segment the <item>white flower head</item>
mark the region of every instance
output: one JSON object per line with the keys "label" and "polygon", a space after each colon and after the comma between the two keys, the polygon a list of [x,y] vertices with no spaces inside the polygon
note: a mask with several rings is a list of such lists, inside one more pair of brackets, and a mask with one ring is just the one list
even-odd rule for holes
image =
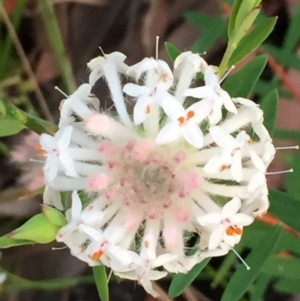
{"label": "white flower head", "polygon": [[[249,100],[238,98],[232,100],[227,92],[220,87],[220,81],[214,67],[208,65],[199,55],[188,52],[182,54],[176,59],[173,73],[165,61],[147,58],[129,68],[125,63],[125,55],[116,52],[94,59],[87,64],[91,72],[88,84],[83,85],[63,103],[61,114],[61,128],[55,136],[41,135],[42,154],[48,155],[44,171],[50,189],[45,195],[45,202],[63,210],[58,196],[61,191],[72,192],[72,204],[66,212],[68,223],[58,231],[57,240],[66,244],[72,255],[92,266],[104,264],[120,277],[136,280],[153,296],[158,296],[150,282],[164,277],[169,273],[186,273],[206,257],[225,255],[241,240],[243,228],[253,222],[253,217],[264,212],[268,206],[265,178],[267,168],[274,155],[273,143],[263,124],[263,112]],[[114,113],[100,111],[90,94],[91,88],[102,77],[106,81],[115,109]],[[205,74],[205,86],[191,88],[199,71]],[[200,242],[190,246],[189,237],[200,236]],[[196,248],[196,253],[191,256],[185,255],[190,247]],[[220,197],[227,203],[222,207],[217,201]],[[132,111],[127,109],[127,103],[135,104]],[[195,101],[186,95],[200,98]],[[120,79],[120,74],[127,74],[125,78]],[[259,193],[254,196],[255,188]]]}

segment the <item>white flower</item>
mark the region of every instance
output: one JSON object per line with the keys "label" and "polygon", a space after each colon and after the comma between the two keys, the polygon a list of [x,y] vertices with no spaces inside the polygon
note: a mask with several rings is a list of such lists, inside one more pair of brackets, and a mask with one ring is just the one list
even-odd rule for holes
{"label": "white flower", "polygon": [[239,240],[242,234],[243,226],[247,226],[253,222],[253,217],[243,213],[238,213],[241,207],[241,200],[237,198],[234,198],[230,201],[222,208],[221,212],[211,212],[197,219],[202,226],[213,225],[217,227],[212,231],[209,242],[208,249],[213,250],[219,246],[224,239],[224,242],[233,247]]}
{"label": "white flower", "polygon": [[174,98],[168,97],[163,100],[162,106],[166,114],[171,120],[161,129],[155,141],[159,144],[164,144],[172,142],[183,136],[186,140],[190,144],[197,148],[201,148],[203,145],[203,134],[199,126],[199,125],[208,115],[211,109],[211,102],[203,100],[192,105],[186,109],[178,102]]}
{"label": "white flower", "polygon": [[208,161],[204,167],[204,171],[207,173],[216,173],[224,170],[230,166],[231,170],[232,177],[239,183],[242,179],[242,151],[244,146],[250,141],[250,137],[246,133],[245,131],[241,131],[235,138],[229,134],[220,127],[215,126],[210,128],[210,132],[216,144],[222,149],[220,153],[214,156]]}
{"label": "white flower", "polygon": [[68,126],[63,129],[57,132],[54,137],[47,134],[42,134],[40,137],[40,142],[42,149],[46,152],[45,155],[47,158],[46,164],[44,168],[46,177],[47,180],[51,182],[56,176],[58,172],[60,163],[64,167],[66,175],[73,177],[77,177],[77,173],[74,166],[74,162],[68,151],[69,146],[73,129],[71,126]]}
{"label": "white flower", "polygon": [[215,124],[219,122],[222,117],[222,106],[224,105],[227,110],[232,113],[237,114],[237,110],[231,98],[227,92],[221,88],[219,82],[219,78],[213,66],[210,66],[206,68],[204,76],[205,82],[205,86],[189,89],[183,94],[186,96],[191,96],[197,98],[209,98],[214,100],[214,106],[211,114],[210,115],[210,120],[211,124]]}

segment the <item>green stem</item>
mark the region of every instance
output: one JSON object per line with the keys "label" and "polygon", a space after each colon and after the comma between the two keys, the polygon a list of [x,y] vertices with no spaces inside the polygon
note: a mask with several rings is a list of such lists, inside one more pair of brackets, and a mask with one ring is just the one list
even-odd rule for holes
{"label": "green stem", "polygon": [[229,41],[225,52],[219,67],[220,71],[220,76],[224,75],[224,74],[228,69],[228,68],[232,66],[228,66],[229,61],[236,47],[236,46],[230,43],[230,41]]}

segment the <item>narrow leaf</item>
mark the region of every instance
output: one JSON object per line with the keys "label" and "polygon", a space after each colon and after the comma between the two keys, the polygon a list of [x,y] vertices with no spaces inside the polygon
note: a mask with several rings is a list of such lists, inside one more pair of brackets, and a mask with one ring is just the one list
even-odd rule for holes
{"label": "narrow leaf", "polygon": [[0,249],[4,249],[13,247],[18,246],[32,244],[32,241],[28,240],[20,240],[11,238],[5,235],[5,236],[0,237]]}
{"label": "narrow leaf", "polygon": [[262,270],[263,266],[275,249],[281,233],[283,228],[278,225],[272,228],[266,234],[260,241],[258,247],[254,248],[246,259],[247,264],[252,268],[248,271],[245,266],[241,265],[231,278],[228,284],[222,297],[221,301],[238,301],[244,294],[249,288],[249,287],[254,281]]}
{"label": "narrow leaf", "polygon": [[298,130],[283,129],[277,128],[274,132],[274,138],[279,139],[291,140],[295,140],[300,141],[300,131]]}
{"label": "narrow leaf", "polygon": [[165,42],[164,44],[167,52],[168,52],[169,56],[173,63],[174,63],[175,59],[176,61],[177,56],[179,56],[181,52],[176,46],[169,42]]}
{"label": "narrow leaf", "polygon": [[260,55],[255,58],[248,63],[237,72],[228,78],[223,85],[223,88],[233,97],[245,97],[245,98],[249,97],[254,88],[264,69],[266,65],[267,59],[267,55]]}
{"label": "narrow leaf", "polygon": [[93,270],[94,278],[97,288],[99,296],[101,300],[102,301],[108,301],[109,299],[109,293],[107,276],[105,266],[102,265],[100,266],[93,267]]}
{"label": "narrow leaf", "polygon": [[300,280],[300,275],[299,271],[300,267],[300,259],[295,257],[285,257],[271,256],[266,263],[263,268],[264,273],[274,277],[284,277],[296,279]]}
{"label": "narrow leaf", "polygon": [[298,231],[300,231],[300,205],[300,201],[291,196],[278,190],[270,189],[269,191],[270,207],[268,211],[271,214],[279,218],[283,222]]}
{"label": "narrow leaf", "polygon": [[240,8],[240,6],[243,0],[235,0],[235,2],[234,2],[231,14],[229,21],[228,30],[228,36],[230,40],[232,36],[235,28],[235,26],[237,14]]}
{"label": "narrow leaf", "polygon": [[292,167],[293,167],[293,172],[288,174],[285,181],[287,192],[293,197],[299,200],[300,200],[300,187],[299,183],[300,175],[300,152],[299,150],[295,156],[294,155]]}
{"label": "narrow leaf", "polygon": [[274,287],[277,291],[292,294],[299,294],[300,292],[300,290],[299,279],[296,279],[284,278],[279,280],[275,283]]}
{"label": "narrow leaf", "polygon": [[300,25],[300,4],[297,4],[296,9],[295,9],[287,32],[285,36],[285,40],[283,48],[288,51],[293,52],[296,46],[299,41],[300,35],[300,29],[299,31]]}
{"label": "narrow leaf", "polygon": [[174,298],[178,296],[184,292],[189,285],[193,282],[203,269],[208,263],[210,259],[211,258],[207,258],[195,266],[186,274],[179,274],[175,275],[170,285],[168,293],[171,298]]}
{"label": "narrow leaf", "polygon": [[24,130],[24,125],[22,124],[17,120],[8,116],[2,116],[4,117],[0,117],[0,137],[10,136],[19,133],[23,128]]}
{"label": "narrow leaf", "polygon": [[271,136],[273,136],[277,116],[279,101],[277,90],[276,89],[267,94],[266,96],[262,101],[260,108],[264,111],[264,124]]}
{"label": "narrow leaf", "polygon": [[271,17],[273,18],[268,18],[266,19],[253,29],[248,35],[244,37],[233,53],[229,61],[229,66],[237,64],[239,62],[247,56],[254,51],[262,44],[272,31],[274,27],[277,20],[277,17]]}
{"label": "narrow leaf", "polygon": [[250,301],[258,301],[263,300],[263,297],[271,280],[271,278],[269,275],[262,273],[258,278],[254,286],[254,290],[252,291]]}

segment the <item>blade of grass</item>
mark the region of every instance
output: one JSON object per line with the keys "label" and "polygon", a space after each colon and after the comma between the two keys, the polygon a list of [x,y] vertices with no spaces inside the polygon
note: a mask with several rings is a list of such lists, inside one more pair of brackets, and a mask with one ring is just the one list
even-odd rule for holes
{"label": "blade of grass", "polygon": [[39,0],[41,16],[44,24],[46,33],[53,50],[57,63],[63,79],[63,81],[69,94],[73,93],[76,88],[76,84],[73,77],[72,69],[71,64],[67,55],[66,52],[61,33],[53,5],[50,0]]}

